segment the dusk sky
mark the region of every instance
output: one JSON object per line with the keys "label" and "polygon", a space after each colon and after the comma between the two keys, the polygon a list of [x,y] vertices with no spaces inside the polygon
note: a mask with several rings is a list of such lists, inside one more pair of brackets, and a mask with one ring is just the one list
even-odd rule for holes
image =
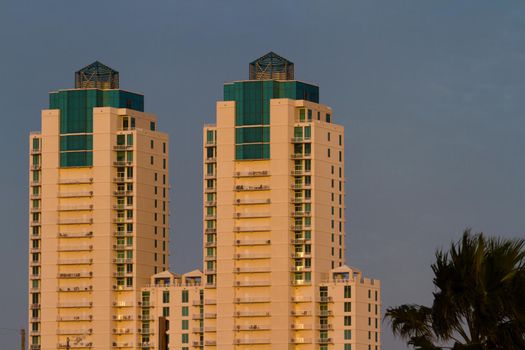
{"label": "dusk sky", "polygon": [[[222,85],[227,81],[248,79],[248,63],[271,50],[294,62],[296,79],[320,85],[320,102],[333,107],[333,121],[346,127],[347,197],[346,255],[347,263],[382,281],[383,308],[404,303],[431,303],[433,289],[431,268],[435,251],[458,239],[465,228],[508,237],[525,237],[525,1],[392,0],[334,1],[245,1],[14,1],[0,0],[0,95],[2,123],[0,130],[1,187],[0,212],[2,231],[0,238],[0,349],[18,348],[18,335],[1,329],[26,327],[27,309],[28,189],[28,133],[40,129],[40,110],[47,108],[49,91],[74,87],[74,72],[97,59],[120,72],[121,89],[145,94],[145,110],[159,116],[159,129],[170,134],[171,208],[171,268],[178,273],[201,267],[201,134],[202,124],[215,122],[215,101],[222,99]],[[399,350],[408,348],[392,336],[387,321],[383,325],[383,350]]]}

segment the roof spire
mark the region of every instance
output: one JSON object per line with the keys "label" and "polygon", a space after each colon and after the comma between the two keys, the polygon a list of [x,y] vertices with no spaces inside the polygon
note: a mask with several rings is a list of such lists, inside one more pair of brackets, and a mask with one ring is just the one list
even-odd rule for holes
{"label": "roof spire", "polygon": [[263,56],[250,63],[249,76],[249,80],[294,80],[294,65],[293,63],[271,51]]}
{"label": "roof spire", "polygon": [[119,73],[116,71],[98,61],[96,61],[91,64],[81,69],[75,73],[75,88],[80,89],[86,88],[107,89],[119,89]]}

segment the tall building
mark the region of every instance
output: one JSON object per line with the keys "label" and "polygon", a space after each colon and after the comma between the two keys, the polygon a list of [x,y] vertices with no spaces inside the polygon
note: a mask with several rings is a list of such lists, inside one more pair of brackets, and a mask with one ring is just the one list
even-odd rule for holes
{"label": "tall building", "polygon": [[137,312],[141,288],[149,283],[151,275],[168,268],[168,135],[157,131],[157,117],[144,112],[144,97],[140,94],[119,90],[119,73],[97,61],[75,73],[75,88],[50,92],[49,109],[43,110],[41,116],[41,132],[31,133],[29,143],[30,148],[29,303],[29,344],[31,350],[80,349],[136,349],[140,320]]}
{"label": "tall building", "polygon": [[363,277],[361,271],[344,265],[345,210],[344,131],[342,126],[332,123],[332,108],[319,103],[319,86],[294,80],[294,64],[272,52],[250,63],[250,79],[224,84],[224,100],[217,102],[216,125],[206,125],[203,131],[203,272],[197,270],[180,276],[165,271],[151,277],[151,287],[142,289],[141,349],[148,350],[204,348],[209,349],[313,349],[380,350],[380,281]]}

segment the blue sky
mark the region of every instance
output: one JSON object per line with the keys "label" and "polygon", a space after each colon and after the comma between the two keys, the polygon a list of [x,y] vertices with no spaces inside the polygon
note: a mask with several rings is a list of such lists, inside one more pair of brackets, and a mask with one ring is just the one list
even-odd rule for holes
{"label": "blue sky", "polygon": [[[458,238],[465,227],[508,237],[524,237],[525,180],[525,117],[525,3],[521,1],[386,0],[340,1],[122,1],[0,1],[0,98],[3,126],[0,130],[0,159],[4,166],[0,175],[0,219],[3,227],[0,237],[0,275],[5,286],[0,291],[0,328],[19,328],[26,323],[28,132],[40,129],[40,109],[46,108],[50,90],[73,87],[74,71],[97,59],[119,71],[122,89],[145,93],[146,110],[158,114],[160,127],[171,135],[171,254],[171,267],[179,273],[200,265],[201,224],[200,141],[202,124],[213,122],[215,101],[221,99],[223,82],[248,78],[248,62],[271,50],[295,62],[296,79],[320,84],[321,102],[334,108],[333,121],[346,126],[347,202],[347,262],[383,281],[383,306],[409,302],[430,303],[432,289],[430,264],[435,250]],[[384,350],[407,349],[384,327]],[[16,348],[18,337],[0,331],[1,348]]]}

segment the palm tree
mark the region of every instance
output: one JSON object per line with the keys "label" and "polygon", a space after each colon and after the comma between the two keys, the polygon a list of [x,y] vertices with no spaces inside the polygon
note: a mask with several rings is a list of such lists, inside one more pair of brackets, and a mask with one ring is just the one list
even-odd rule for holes
{"label": "palm tree", "polygon": [[406,340],[408,345],[421,350],[456,349],[474,350],[525,349],[525,240],[521,239],[514,240],[497,238],[487,238],[481,233],[473,235],[470,230],[465,230],[460,241],[452,244],[448,253],[440,250],[436,254],[436,261],[432,266],[435,288],[433,305],[429,307],[421,305],[409,304],[388,308],[385,317],[389,319],[394,334]]}

